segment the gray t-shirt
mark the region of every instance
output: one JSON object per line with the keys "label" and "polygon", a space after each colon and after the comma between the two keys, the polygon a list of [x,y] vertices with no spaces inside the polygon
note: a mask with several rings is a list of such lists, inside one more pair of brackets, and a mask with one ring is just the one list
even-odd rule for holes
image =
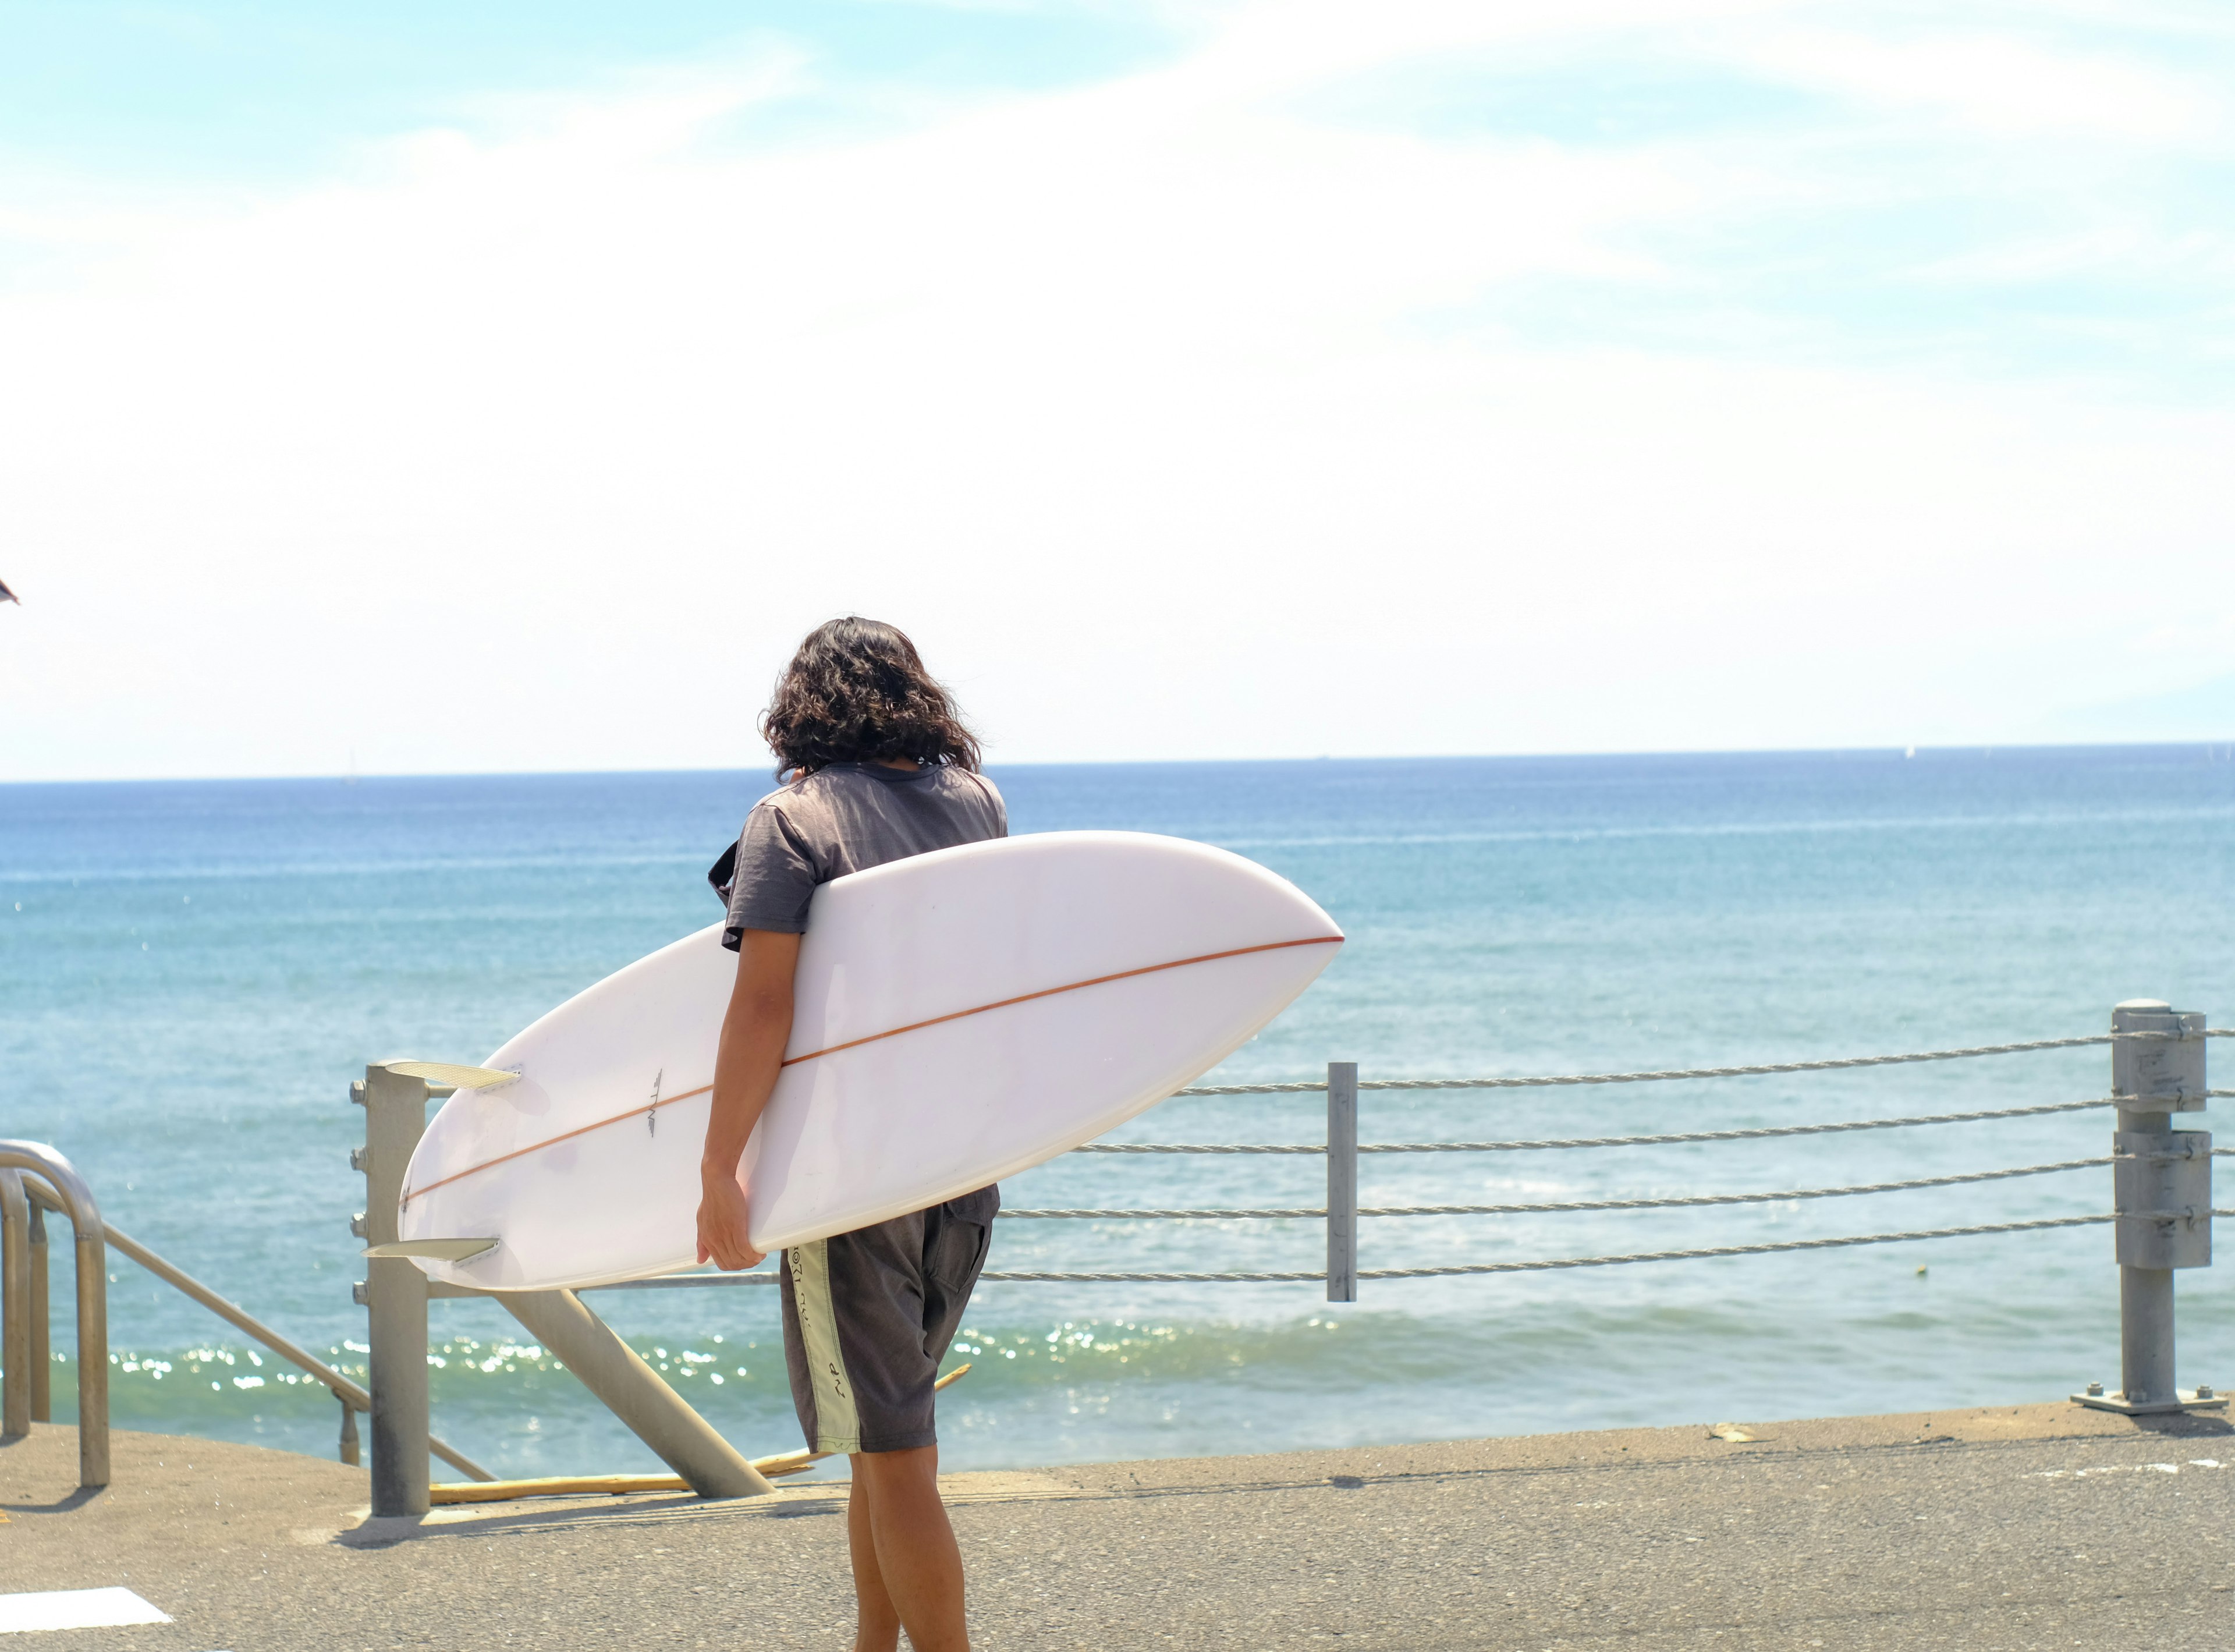
{"label": "gray t-shirt", "polygon": [[993,783],[980,774],[947,765],[906,771],[865,762],[830,764],[765,796],[749,812],[741,836],[709,872],[709,881],[729,909],[723,944],[737,951],[744,928],[803,934],[811,895],[817,886],[845,875],[927,851],[1007,836],[1006,806]]}

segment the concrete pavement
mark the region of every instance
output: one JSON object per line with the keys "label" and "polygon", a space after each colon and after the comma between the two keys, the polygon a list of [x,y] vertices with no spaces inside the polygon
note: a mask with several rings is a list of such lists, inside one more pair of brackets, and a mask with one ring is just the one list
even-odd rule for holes
{"label": "concrete pavement", "polygon": [[[980,1644],[996,1652],[1046,1648],[1659,1649],[2235,1648],[2235,1432],[2219,1417],[2143,1423],[2056,1403],[1911,1416],[1744,1425],[1718,1438],[1705,1426],[950,1477]],[[176,1437],[119,1433],[114,1486],[93,1498],[73,1495],[74,1432],[44,1426],[0,1453],[0,1592],[128,1585],[177,1620],[166,1626],[25,1633],[5,1644],[193,1652],[437,1648],[845,1648],[849,1627],[841,1486],[790,1485],[771,1499],[714,1504],[667,1494],[440,1508],[423,1521],[366,1521],[363,1473],[311,1458]]]}

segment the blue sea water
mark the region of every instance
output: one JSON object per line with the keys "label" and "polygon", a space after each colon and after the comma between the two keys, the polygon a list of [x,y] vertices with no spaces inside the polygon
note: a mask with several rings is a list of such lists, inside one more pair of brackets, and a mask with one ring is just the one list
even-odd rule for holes
{"label": "blue sea water", "polygon": [[[1019,832],[1093,827],[1163,831],[1224,845],[1294,880],[1338,918],[1352,941],[1318,986],[1215,1076],[1223,1081],[1311,1078],[1340,1058],[1370,1078],[1486,1076],[1792,1059],[2100,1032],[2117,1000],[2147,995],[2235,1019],[2235,764],[2227,747],[1019,767],[997,770]],[[362,1370],[364,1328],[349,1216],[364,1201],[346,1157],[364,1123],[345,1093],[368,1059],[475,1059],[566,995],[716,915],[701,875],[767,781],[755,773],[691,773],[0,786],[0,1134],[54,1143],[88,1173],[111,1221],[344,1367]],[[2116,1373],[2116,1285],[2108,1229],[2096,1227],[1850,1249],[1364,1285],[1358,1304],[1331,1307],[1314,1285],[985,1285],[956,1354],[974,1370],[941,1404],[946,1461],[964,1467],[2035,1400]],[[1833,1186],[2088,1157],[2107,1151],[2108,1113],[1665,1148],[1367,1157],[1365,1204],[1546,1202]],[[1583,1090],[1367,1093],[1363,1140],[1538,1138],[1748,1126],[2086,1099],[2108,1088],[2102,1047],[1935,1065]],[[1685,1210],[1364,1220],[1367,1268],[1624,1253],[2094,1213],[2109,1207],[2107,1170],[1919,1192]],[[338,1412],[325,1393],[119,1256],[111,1258],[116,1421],[331,1453]],[[609,1472],[649,1464],[647,1454],[493,1304],[434,1305],[436,1430],[501,1472]],[[794,1446],[770,1289],[600,1293],[592,1301],[748,1452]],[[995,1267],[1311,1269],[1324,1257],[1317,1223],[1238,1220],[1170,1224],[1005,1220]],[[1313,1205],[1324,1193],[1319,1159],[1071,1156],[1007,1184],[1012,1206]],[[1122,1140],[1313,1141],[1324,1127],[1321,1098],[1176,1099],[1124,1128]],[[2222,1268],[2180,1277],[2183,1376],[2235,1383],[2235,1283]],[[70,1393],[68,1325],[56,1324],[58,1413]]]}

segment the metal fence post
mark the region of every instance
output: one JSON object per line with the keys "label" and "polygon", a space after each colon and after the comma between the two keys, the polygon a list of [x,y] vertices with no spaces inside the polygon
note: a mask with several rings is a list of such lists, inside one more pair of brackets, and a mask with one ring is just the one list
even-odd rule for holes
{"label": "metal fence post", "polygon": [[19,1170],[0,1168],[0,1441],[27,1435],[31,1419],[31,1366],[29,1206]]}
{"label": "metal fence post", "polygon": [[[371,1439],[371,1513],[379,1518],[423,1515],[430,1506],[427,1276],[407,1258],[370,1259],[358,1298],[370,1308],[369,1357]],[[351,1163],[364,1172],[367,1183],[364,1236],[370,1246],[397,1242],[397,1207],[408,1163],[425,1128],[429,1087],[425,1079],[391,1072],[384,1065],[368,1065],[364,1082],[351,1085],[351,1097],[366,1109],[365,1146]]]}
{"label": "metal fence post", "polygon": [[2208,1132],[2171,1130],[2171,1114],[2206,1107],[2205,1016],[2174,1011],[2163,1000],[2136,1000],[2114,1008],[2112,1032],[2164,1036],[2122,1039],[2113,1044],[2113,1093],[2118,1106],[2114,1146],[2115,1255],[2120,1272],[2121,1388],[2106,1395],[2098,1383],[2074,1398],[2084,1406],[2136,1415],[2225,1406],[2208,1385],[2193,1391],[2179,1390],[2175,1378],[2175,1300],[2173,1270],[2211,1264],[2211,1137]]}
{"label": "metal fence post", "polygon": [[1340,1302],[1357,1301],[1357,1065],[1352,1062],[1330,1062],[1327,1066],[1327,1301]]}

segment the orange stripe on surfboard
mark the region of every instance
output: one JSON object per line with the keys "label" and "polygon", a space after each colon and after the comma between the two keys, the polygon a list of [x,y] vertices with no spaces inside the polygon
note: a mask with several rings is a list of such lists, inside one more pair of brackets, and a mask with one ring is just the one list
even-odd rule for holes
{"label": "orange stripe on surfboard", "polygon": [[[1230,958],[1313,945],[1340,944],[1345,937],[1331,935],[1256,945],[1193,956],[1091,978],[980,1005],[785,1059],[779,1066],[788,1067],[919,1030],[1014,1006],[1115,981]],[[524,1156],[706,1093],[713,1088],[711,1084],[639,1106],[484,1161],[403,1195],[400,1205],[455,1182]]]}
{"label": "orange stripe on surfboard", "polygon": [[1113,981],[1227,958],[1303,946],[1339,943],[1344,937],[1329,936],[1259,945],[1183,959],[1085,980],[981,1005],[827,1047],[782,1061],[781,1066],[788,1066],[924,1028],[1012,1006]]}
{"label": "orange stripe on surfboard", "polygon": [[650,1113],[659,1107],[672,1105],[711,1092],[713,1086],[710,1084],[593,1123],[496,1157],[415,1190],[405,1190],[399,1202],[399,1208],[415,1198],[456,1181],[509,1161],[606,1127]]}

